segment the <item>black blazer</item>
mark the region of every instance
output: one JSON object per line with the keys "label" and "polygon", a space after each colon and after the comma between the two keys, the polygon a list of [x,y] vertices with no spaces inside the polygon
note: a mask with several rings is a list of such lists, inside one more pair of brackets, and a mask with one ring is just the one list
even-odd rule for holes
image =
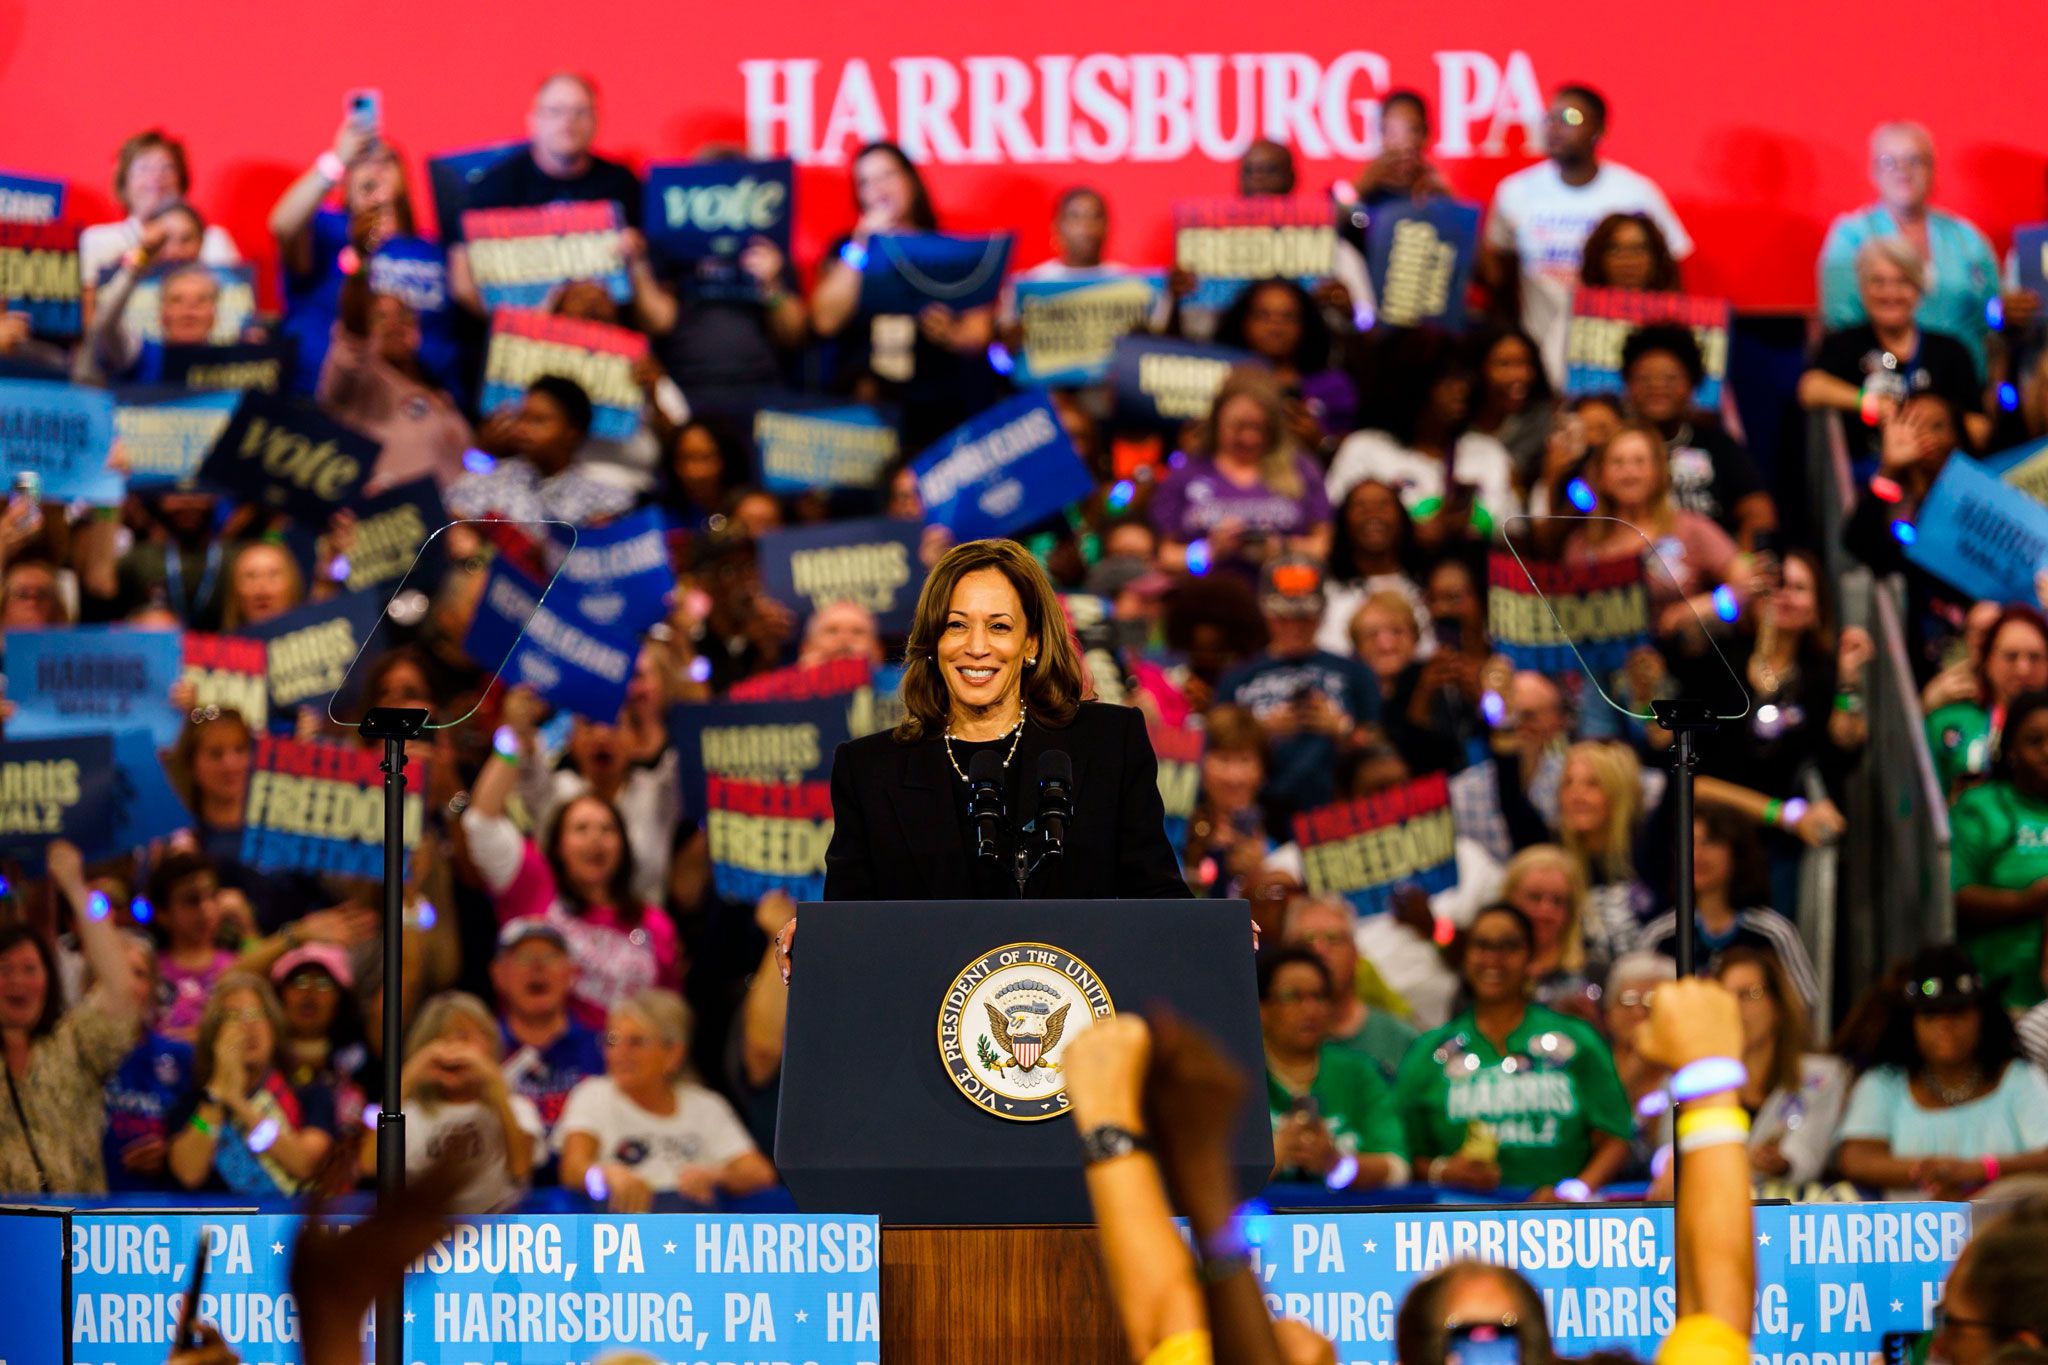
{"label": "black blazer", "polygon": [[[825,900],[930,900],[979,898],[989,894],[990,873],[976,867],[961,823],[966,791],[937,734],[903,745],[885,731],[843,744],[836,753],[830,782],[835,829],[826,854]],[[1029,720],[1010,770],[1025,777],[1026,795],[1009,803],[1013,824],[1035,814],[1036,793],[1030,782],[1040,754],[1055,749],[1068,753],[1073,767],[1074,809],[1062,859],[1045,863],[1027,885],[1031,898],[1170,898],[1190,895],[1166,835],[1155,760],[1141,711],[1123,706],[1085,701],[1067,726],[1054,729]]]}

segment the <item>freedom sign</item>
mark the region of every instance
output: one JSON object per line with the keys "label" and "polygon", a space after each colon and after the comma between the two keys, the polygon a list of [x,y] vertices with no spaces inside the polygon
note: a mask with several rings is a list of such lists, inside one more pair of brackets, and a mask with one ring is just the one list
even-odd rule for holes
{"label": "freedom sign", "polygon": [[381,447],[375,441],[328,416],[317,404],[288,395],[250,391],[243,396],[231,420],[196,474],[201,483],[287,513],[306,526],[324,527],[335,511],[356,498],[370,474]]}
{"label": "freedom sign", "polygon": [[1573,396],[1622,391],[1621,359],[1628,336],[1640,326],[1653,323],[1676,323],[1691,328],[1698,343],[1706,372],[1693,397],[1694,407],[1709,411],[1719,407],[1729,351],[1730,305],[1728,301],[1667,293],[1580,286],[1574,293],[1566,334],[1567,392]]}
{"label": "freedom sign", "polygon": [[929,523],[947,526],[959,541],[1001,536],[1054,515],[1092,492],[1095,484],[1047,396],[1038,394],[1015,397],[977,416],[934,444],[912,466]]}
{"label": "freedom sign", "polygon": [[1488,635],[1494,646],[1517,669],[1553,674],[1574,672],[1581,657],[1587,668],[1604,675],[1620,669],[1634,650],[1649,644],[1649,606],[1642,560],[1631,557],[1579,563],[1519,562],[1510,554],[1493,552],[1488,566]]}
{"label": "freedom sign", "polygon": [[8,699],[16,709],[7,722],[7,735],[20,740],[138,728],[148,731],[158,749],[175,745],[186,717],[172,705],[168,694],[182,674],[182,642],[177,630],[142,630],[119,626],[76,626],[61,630],[10,631],[5,637]]}
{"label": "freedom sign", "polygon": [[1338,802],[1294,816],[1294,835],[1303,853],[1307,889],[1311,894],[1342,893],[1363,916],[1389,910],[1395,890],[1411,885],[1433,895],[1456,884],[1455,831],[1447,779],[1443,773],[1434,773],[1368,797]]}
{"label": "freedom sign", "polygon": [[603,724],[614,724],[623,705],[639,647],[630,635],[585,619],[565,599],[560,601],[513,565],[510,556],[501,554],[493,561],[464,648],[471,658],[487,667],[496,661],[505,660],[501,676],[506,686],[526,686],[557,705]]}
{"label": "freedom sign", "polygon": [[1119,425],[1173,430],[1190,421],[1208,418],[1215,394],[1233,367],[1263,363],[1250,352],[1222,346],[1151,336],[1123,336],[1113,344],[1110,375]]}
{"label": "freedom sign", "polygon": [[1481,211],[1478,205],[1438,196],[1427,199],[1392,202],[1372,211],[1367,233],[1367,257],[1378,322],[1393,326],[1436,325],[1453,332],[1463,330],[1466,294],[1475,260]]}
{"label": "freedom sign", "polygon": [[188,631],[182,637],[180,680],[193,688],[195,707],[235,711],[253,731],[262,731],[268,726],[269,698],[267,647],[264,640],[233,635]]}
{"label": "freedom sign", "polygon": [[[262,872],[299,872],[355,878],[380,878],[384,864],[384,796],[380,746],[297,740],[262,734],[257,737],[245,812],[240,861]],[[404,844],[415,846],[423,825],[426,760],[415,758],[404,805]]]}
{"label": "freedom sign", "polygon": [[918,552],[923,528],[916,523],[876,518],[849,522],[833,522],[768,532],[758,541],[757,556],[764,593],[793,610],[801,622],[825,605],[848,600],[872,611],[882,634],[906,634],[927,572]]}
{"label": "freedom sign", "polygon": [[31,471],[40,477],[43,498],[52,502],[80,499],[98,506],[116,506],[125,495],[125,479],[107,466],[114,433],[114,398],[108,391],[57,382],[21,379],[0,379],[0,467],[10,476]]}
{"label": "freedom sign", "polygon": [[567,282],[588,280],[603,284],[616,302],[629,302],[633,293],[621,246],[623,219],[620,206],[609,201],[553,203],[536,207],[465,210],[461,218],[471,272],[487,310],[541,307],[556,287]]}
{"label": "freedom sign", "polygon": [[55,222],[25,223],[0,220],[0,311],[25,312],[33,332],[46,337],[76,337],[81,329],[81,286],[77,228]]}
{"label": "freedom sign", "polygon": [[671,262],[687,267],[682,281],[686,290],[699,297],[752,298],[759,296],[758,282],[738,268],[738,257],[755,238],[766,238],[788,257],[793,217],[793,163],[786,158],[764,161],[737,160],[651,164],[646,168],[644,230],[651,245]]}
{"label": "freedom sign", "polygon": [[649,340],[641,333],[603,323],[519,309],[506,309],[493,315],[480,407],[488,413],[517,400],[534,380],[548,374],[571,378],[583,388],[593,404],[592,437],[617,442],[629,440],[639,428],[645,396],[634,374],[635,366],[649,355]]}
{"label": "freedom sign", "polygon": [[1094,383],[1107,375],[1117,340],[1147,325],[1165,292],[1165,273],[1156,271],[1137,272],[1104,269],[1058,279],[1018,278],[1012,286],[1021,343],[1013,378],[1020,386],[1070,386]]}
{"label": "freedom sign", "polygon": [[671,739],[681,760],[681,788],[686,810],[701,816],[706,831],[714,883],[721,898],[749,903],[777,889],[800,901],[822,898],[825,853],[833,831],[829,770],[836,747],[850,738],[847,700],[831,697],[807,701],[741,702],[677,705],[670,710]]}
{"label": "freedom sign", "polygon": [[1173,207],[1175,266],[1197,277],[1197,288],[1184,302],[1189,307],[1217,311],[1227,308],[1247,282],[1275,277],[1293,278],[1307,288],[1331,274],[1336,246],[1335,208],[1327,199],[1263,197],[1184,200]]}
{"label": "freedom sign", "polygon": [[879,484],[882,471],[900,451],[897,429],[874,407],[863,404],[841,404],[791,409],[764,407],[754,415],[753,436],[762,483],[772,492],[789,493],[823,489],[873,489]]}

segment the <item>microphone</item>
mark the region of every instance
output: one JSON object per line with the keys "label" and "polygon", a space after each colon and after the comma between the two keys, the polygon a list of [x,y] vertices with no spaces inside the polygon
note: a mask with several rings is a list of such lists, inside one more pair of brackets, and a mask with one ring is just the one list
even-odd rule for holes
{"label": "microphone", "polygon": [[1045,834],[1047,845],[1047,856],[1059,856],[1063,851],[1063,842],[1072,813],[1072,767],[1069,755],[1062,750],[1048,750],[1040,754],[1037,765],[1038,787],[1038,821]]}
{"label": "microphone", "polygon": [[998,856],[997,837],[1005,812],[1003,792],[1004,763],[993,751],[982,751],[970,760],[968,775],[968,810],[974,825],[977,858],[995,860]]}

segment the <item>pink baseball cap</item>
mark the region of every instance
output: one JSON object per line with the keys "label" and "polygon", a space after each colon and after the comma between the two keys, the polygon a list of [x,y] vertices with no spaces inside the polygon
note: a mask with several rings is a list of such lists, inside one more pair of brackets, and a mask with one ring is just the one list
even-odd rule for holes
{"label": "pink baseball cap", "polygon": [[337,945],[321,942],[305,943],[290,950],[277,960],[270,972],[273,981],[282,985],[298,967],[312,965],[327,971],[343,989],[353,989],[354,976],[346,950]]}

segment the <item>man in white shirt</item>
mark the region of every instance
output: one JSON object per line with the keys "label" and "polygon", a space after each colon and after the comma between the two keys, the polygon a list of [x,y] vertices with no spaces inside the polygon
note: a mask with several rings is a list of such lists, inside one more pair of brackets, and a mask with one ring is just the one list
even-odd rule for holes
{"label": "man in white shirt", "polygon": [[1675,260],[1691,255],[1693,243],[1655,182],[1630,169],[1598,158],[1598,147],[1607,127],[1607,104],[1598,93],[1583,85],[1562,86],[1552,100],[1545,122],[1546,160],[1508,176],[1498,185],[1484,234],[1480,274],[1498,304],[1518,298],[1521,325],[1538,341],[1551,382],[1561,388],[1565,377],[1565,333],[1572,291],[1578,282],[1585,239],[1603,218],[1616,213],[1645,213],[1660,227]]}

